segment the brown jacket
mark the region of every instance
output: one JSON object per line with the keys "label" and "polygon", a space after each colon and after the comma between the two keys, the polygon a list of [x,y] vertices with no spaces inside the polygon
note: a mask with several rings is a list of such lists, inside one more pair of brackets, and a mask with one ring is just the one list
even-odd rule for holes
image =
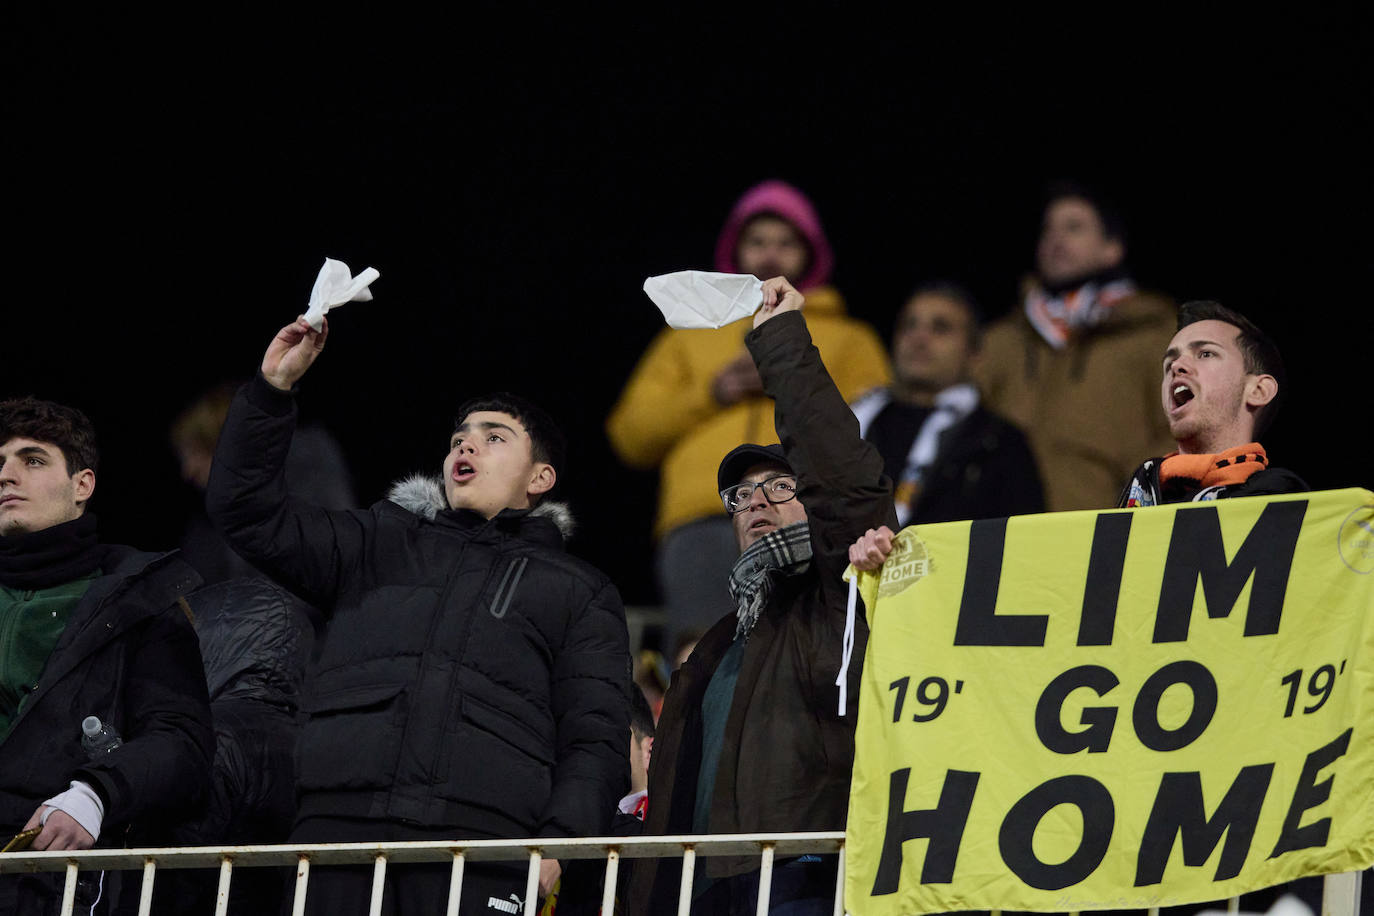
{"label": "brown jacket", "polygon": [[[814,558],[807,572],[781,580],[749,637],[725,730],[710,817],[711,833],[842,830],[846,819],[859,679],[868,631],[861,611],[848,678],[848,716],[838,717],[835,678],[841,664],[847,585],[841,581],[849,545],[868,528],[896,524],[889,484],[878,452],[859,436],[857,421],[826,372],[800,313],[783,313],[745,337],[768,393],[776,403],[775,422],[788,458],[800,481],[799,497],[807,509]],[[733,639],[737,620],[731,613],[711,628],[673,679],[657,726],[644,834],[690,833],[701,750],[701,699],[715,669]],[[629,913],[672,912],[680,878],[680,862],[646,859],[634,875]],[[758,858],[706,857],[698,866],[715,878],[757,869]]]}
{"label": "brown jacket", "polygon": [[1151,293],[1138,293],[1118,303],[1103,323],[1077,336],[1062,350],[1053,349],[1030,323],[1021,309],[993,325],[985,336],[976,377],[987,407],[1020,426],[1028,435],[1044,484],[1048,511],[1096,508],[1112,505],[1142,454],[1163,454],[1174,447],[1160,401],[1161,368],[1164,351],[1175,332],[1175,309],[1167,299]]}

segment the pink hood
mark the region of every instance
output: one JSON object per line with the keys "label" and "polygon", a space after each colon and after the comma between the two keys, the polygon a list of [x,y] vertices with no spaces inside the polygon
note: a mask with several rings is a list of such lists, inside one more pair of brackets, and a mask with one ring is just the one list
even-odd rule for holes
{"label": "pink hood", "polygon": [[808,198],[796,188],[780,180],[769,180],[757,185],[746,192],[732,209],[718,239],[715,255],[715,269],[722,272],[739,273],[735,253],[741,229],[748,220],[762,213],[775,214],[793,224],[806,239],[811,249],[810,264],[797,286],[803,290],[827,283],[833,268],[833,254],[814,207]]}

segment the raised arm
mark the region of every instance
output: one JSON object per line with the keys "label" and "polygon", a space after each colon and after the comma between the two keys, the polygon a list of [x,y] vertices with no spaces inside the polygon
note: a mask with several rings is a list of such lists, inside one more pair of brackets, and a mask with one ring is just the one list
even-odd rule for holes
{"label": "raised arm", "polygon": [[799,494],[811,523],[815,560],[826,566],[822,578],[827,588],[840,589],[839,575],[848,562],[848,549],[868,528],[897,527],[890,489],[878,451],[860,437],[856,419],[828,373],[811,339],[802,312],[804,297],[783,278],[774,278],[764,283],[764,301],[754,320],[755,328],[745,339],[760,371],[766,392],[775,401],[775,423],[789,462],[798,475],[801,488]]}
{"label": "raised arm", "polygon": [[289,498],[285,481],[285,463],[295,425],[296,406],[292,389],[323,350],[328,331],[327,322],[321,332],[314,332],[302,318],[278,331],[266,350],[259,373],[234,398],[216,450],[206,497],[207,512],[221,532],[246,559],[275,579],[329,613],[342,579],[356,568],[366,530],[366,513],[331,511]]}

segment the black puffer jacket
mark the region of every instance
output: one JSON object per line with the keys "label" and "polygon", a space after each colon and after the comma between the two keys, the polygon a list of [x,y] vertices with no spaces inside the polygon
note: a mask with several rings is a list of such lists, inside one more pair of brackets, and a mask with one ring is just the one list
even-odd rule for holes
{"label": "black puffer jacket", "polygon": [[[204,662],[214,720],[215,746],[210,796],[202,817],[178,826],[170,839],[171,845],[210,846],[282,843],[288,840],[296,812],[295,759],[299,699],[313,636],[303,602],[262,577],[220,581],[198,590],[189,599]],[[213,913],[219,875],[212,870],[174,870],[158,878],[158,912]],[[275,869],[251,868],[235,873],[228,911],[232,916],[278,913],[285,885]]]}
{"label": "black puffer jacket", "polygon": [[[0,747],[0,828],[8,837],[18,831],[43,801],[67,789],[71,780],[87,781],[100,796],[105,806],[98,846],[165,842],[165,824],[195,812],[206,794],[213,741],[209,706],[196,636],[177,600],[199,583],[199,577],[173,554],[152,554],[110,545],[101,564],[102,571],[76,606],[31,695]],[[82,719],[93,714],[115,727],[125,744],[92,763],[80,744]]]}
{"label": "black puffer jacket", "polygon": [[300,694],[313,636],[301,601],[263,578],[229,580],[202,588],[189,599],[205,665],[216,736],[212,791],[204,816],[180,828],[175,839],[182,845],[210,845],[284,842],[294,821],[295,801],[294,757]]}
{"label": "black puffer jacket", "polygon": [[563,552],[561,531],[544,513],[508,510],[489,520],[474,512],[440,509],[430,518],[388,500],[359,511],[328,511],[287,499],[281,470],[294,422],[294,400],[257,377],[236,397],[220,440],[207,496],[210,514],[238,550],[268,574],[331,615],[327,639],[306,689],[308,720],[300,743],[300,816],[337,815],[450,827],[467,836],[591,835],[604,831],[626,780],[629,658],[623,609],[616,589],[602,573]]}

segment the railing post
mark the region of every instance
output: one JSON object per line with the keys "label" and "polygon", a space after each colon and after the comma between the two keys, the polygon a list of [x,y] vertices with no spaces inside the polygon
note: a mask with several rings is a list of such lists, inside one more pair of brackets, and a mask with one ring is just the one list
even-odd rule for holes
{"label": "railing post", "polygon": [[221,860],[221,865],[215,912],[215,916],[227,916],[227,912],[232,872],[232,858],[226,855]]}
{"label": "railing post", "polygon": [[74,860],[67,863],[61,912],[61,916],[71,916],[74,910],[75,893],[78,879],[78,863]]}
{"label": "railing post", "polygon": [[614,912],[615,895],[619,861],[620,856],[617,847],[612,847],[608,849],[602,900],[600,912],[604,914],[610,914]]}
{"label": "railing post", "polygon": [[[387,868],[394,856],[399,863],[438,862],[450,855],[452,864],[446,915],[457,916],[461,908],[467,851],[474,848],[481,858],[509,862],[524,853],[528,858],[524,911],[529,916],[539,913],[539,883],[545,854],[571,861],[605,855],[602,911],[614,909],[619,871],[626,855],[664,862],[676,853],[682,857],[677,913],[688,916],[692,905],[698,845],[705,854],[746,855],[751,848],[760,854],[756,911],[765,915],[772,904],[771,885],[781,851],[785,862],[793,855],[836,855],[832,916],[844,916],[847,852],[842,834],[748,834],[726,837],[667,836],[624,839],[609,837],[561,840],[542,838],[479,841],[453,840],[429,843],[372,843],[172,848],[31,853],[21,852],[0,856],[0,873],[11,875],[23,870],[65,875],[59,914],[72,916],[78,896],[86,895],[82,872],[99,877],[101,868],[128,876],[142,868],[138,914],[150,914],[158,871],[171,867],[219,868],[214,916],[228,916],[233,875],[246,867],[281,868],[294,856],[297,866],[292,916],[305,916],[311,864],[357,863],[372,855],[374,867],[369,913],[380,914],[385,901]],[[1363,872],[1326,875],[1322,913],[1328,916],[1355,916],[1359,911]],[[1240,897],[1228,898],[1224,909],[1232,914],[1240,911]],[[131,891],[131,884],[125,880],[120,886]],[[1157,916],[1159,906],[1147,911]]]}
{"label": "railing post", "polygon": [[845,846],[841,844],[838,849],[837,860],[837,876],[833,916],[844,916],[844,891],[846,856]]}
{"label": "railing post", "polygon": [[678,903],[678,916],[688,916],[690,909],[694,879],[695,857],[695,848],[691,845],[685,845],[683,853],[682,875]]}
{"label": "railing post", "polygon": [[295,893],[293,905],[293,916],[304,916],[310,867],[310,861],[308,856],[302,855],[298,858],[298,868],[295,886]]}
{"label": "railing post", "polygon": [[1338,916],[1353,916],[1357,913],[1360,902],[1364,872],[1351,872],[1325,875],[1323,886],[1322,912]]}
{"label": "railing post", "polygon": [[756,912],[756,916],[767,916],[771,891],[771,883],[774,855],[774,847],[770,844],[763,845]]}
{"label": "railing post", "polygon": [[448,902],[446,916],[458,916],[459,906],[461,898],[462,886],[465,861],[465,853],[461,850],[456,850],[453,854],[454,859],[452,869]]}
{"label": "railing post", "polygon": [[383,853],[379,853],[374,860],[374,875],[369,910],[369,916],[381,916],[387,864],[387,856]]}
{"label": "railing post", "polygon": [[530,862],[527,877],[524,915],[529,916],[536,916],[538,899],[538,884],[542,860],[542,853],[538,848],[530,849]]}
{"label": "railing post", "polygon": [[138,911],[138,916],[150,916],[152,899],[154,888],[156,868],[156,861],[151,857],[145,860],[140,900]]}

